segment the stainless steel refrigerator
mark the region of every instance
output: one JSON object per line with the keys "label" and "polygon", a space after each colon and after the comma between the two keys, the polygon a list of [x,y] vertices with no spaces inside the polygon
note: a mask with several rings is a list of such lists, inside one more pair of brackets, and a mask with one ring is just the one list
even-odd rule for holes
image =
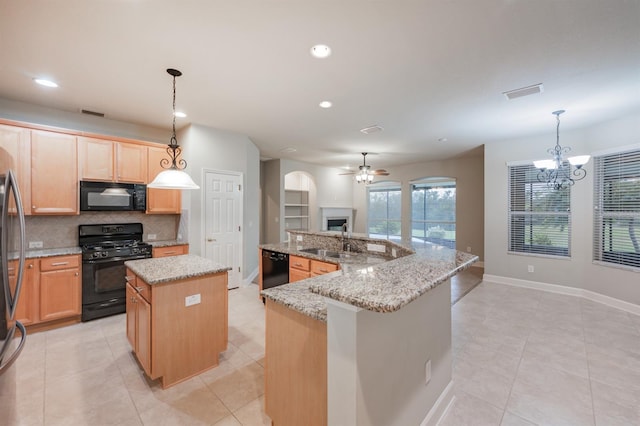
{"label": "stainless steel refrigerator", "polygon": [[22,350],[26,339],[26,332],[24,327],[20,322],[15,320],[15,315],[22,285],[23,273],[23,268],[25,260],[25,225],[23,208],[15,172],[15,161],[8,152],[0,147],[0,290],[0,376],[8,371]]}

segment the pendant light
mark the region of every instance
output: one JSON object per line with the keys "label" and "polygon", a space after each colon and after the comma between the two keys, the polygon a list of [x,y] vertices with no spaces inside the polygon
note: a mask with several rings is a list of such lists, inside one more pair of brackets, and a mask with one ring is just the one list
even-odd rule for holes
{"label": "pendant light", "polygon": [[169,68],[165,71],[173,77],[173,120],[172,135],[166,151],[171,159],[163,158],[159,163],[164,170],[158,174],[152,182],[147,185],[148,188],[161,189],[199,189],[199,187],[184,170],[188,163],[183,159],[178,159],[181,153],[181,149],[177,142],[175,120],[176,122],[176,110],[175,106],[176,92],[176,78],[183,74],[178,70]]}
{"label": "pendant light", "polygon": [[559,143],[559,138],[560,116],[566,110],[558,110],[551,113],[556,116],[556,143],[555,147],[550,148],[546,151],[551,155],[552,159],[533,161],[534,165],[539,171],[537,178],[541,183],[546,183],[548,187],[557,190],[561,190],[573,185],[577,181],[583,179],[586,175],[586,171],[583,167],[590,159],[590,155],[584,155],[569,157],[565,160],[562,155],[571,152],[571,147],[562,147]]}

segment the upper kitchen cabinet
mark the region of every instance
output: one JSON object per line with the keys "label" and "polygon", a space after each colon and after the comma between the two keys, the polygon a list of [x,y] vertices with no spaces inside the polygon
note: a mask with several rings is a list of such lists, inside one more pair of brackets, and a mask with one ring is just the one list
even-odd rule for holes
{"label": "upper kitchen cabinet", "polygon": [[78,214],[78,185],[77,162],[77,145],[76,136],[46,131],[35,131],[31,132],[31,214],[54,215]]}
{"label": "upper kitchen cabinet", "polygon": [[146,145],[83,137],[78,137],[78,150],[79,154],[78,171],[81,180],[126,182],[135,183],[147,183],[147,149]]}
{"label": "upper kitchen cabinet", "polygon": [[[147,188],[147,214],[179,214],[181,210],[181,190],[171,189],[157,189]],[[164,170],[160,164],[162,159],[170,159],[165,145],[162,147],[148,147],[148,182],[153,181],[157,174]]]}
{"label": "upper kitchen cabinet", "polygon": [[[25,213],[30,213],[30,169],[31,169],[29,152],[30,142],[30,130],[18,127],[5,125],[0,125],[0,157],[0,170],[12,169],[16,173]],[[15,206],[11,198],[10,211],[15,212]]]}

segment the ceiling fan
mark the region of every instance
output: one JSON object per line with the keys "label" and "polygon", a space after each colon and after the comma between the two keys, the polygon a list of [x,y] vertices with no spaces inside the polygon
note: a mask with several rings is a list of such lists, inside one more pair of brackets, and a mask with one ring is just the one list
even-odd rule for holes
{"label": "ceiling fan", "polygon": [[371,170],[371,166],[366,164],[366,160],[367,152],[362,152],[363,158],[363,165],[360,165],[358,171],[347,172],[345,173],[341,173],[341,175],[348,175],[355,174],[356,181],[359,183],[363,183],[367,184],[373,181],[374,176],[387,176],[390,174],[384,169]]}

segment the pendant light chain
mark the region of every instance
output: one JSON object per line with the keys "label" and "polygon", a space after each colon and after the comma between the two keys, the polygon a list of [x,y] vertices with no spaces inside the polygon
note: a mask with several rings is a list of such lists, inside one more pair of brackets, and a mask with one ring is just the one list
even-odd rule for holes
{"label": "pendant light chain", "polygon": [[167,152],[170,157],[170,160],[162,158],[160,166],[165,169],[184,170],[188,163],[183,159],[177,160],[181,153],[181,149],[178,143],[176,133],[176,77],[183,75],[179,70],[171,69],[167,69],[167,71],[173,78],[173,92],[172,107],[173,111],[172,130],[172,135],[170,141],[170,143],[167,148]]}

